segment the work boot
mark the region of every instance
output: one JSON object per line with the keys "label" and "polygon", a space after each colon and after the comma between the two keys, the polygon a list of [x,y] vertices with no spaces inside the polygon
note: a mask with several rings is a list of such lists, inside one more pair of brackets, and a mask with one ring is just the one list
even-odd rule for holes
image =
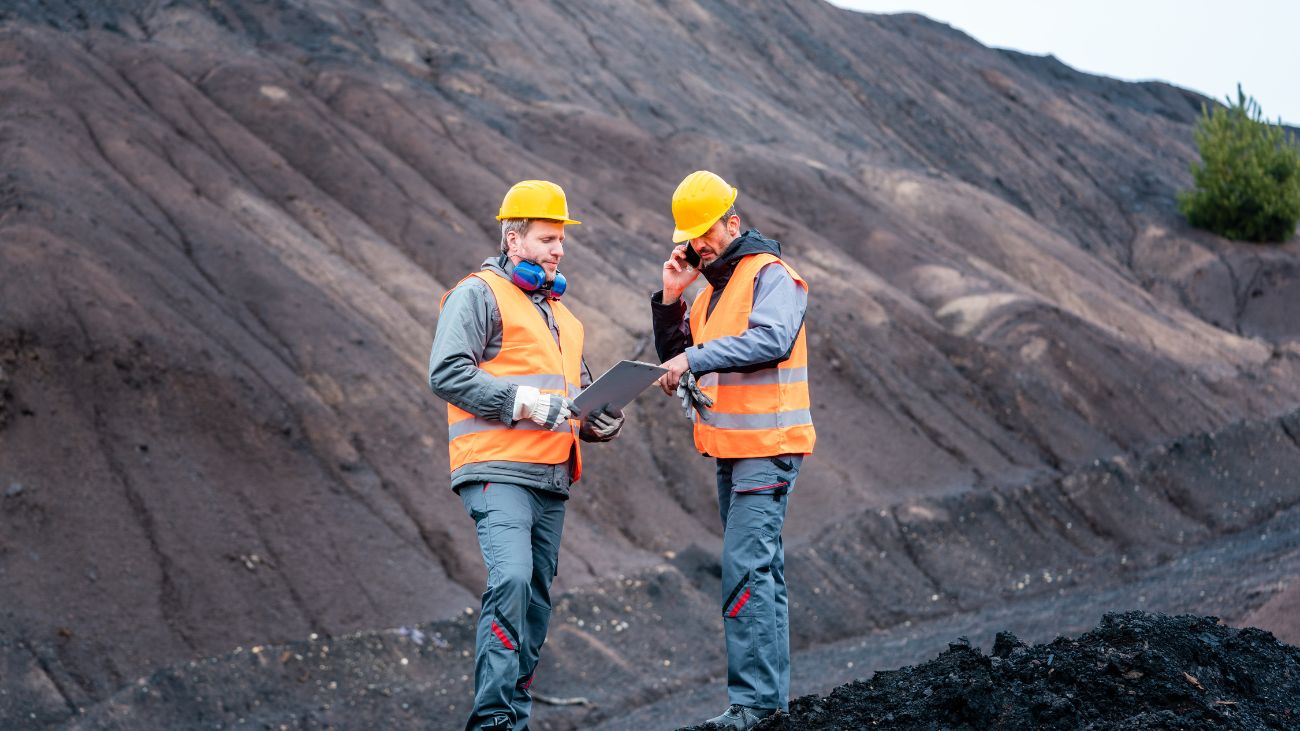
{"label": "work boot", "polygon": [[737,704],[733,704],[722,714],[709,720],[705,723],[725,729],[736,729],[740,731],[746,731],[754,727],[762,720],[775,713],[775,709],[753,708]]}

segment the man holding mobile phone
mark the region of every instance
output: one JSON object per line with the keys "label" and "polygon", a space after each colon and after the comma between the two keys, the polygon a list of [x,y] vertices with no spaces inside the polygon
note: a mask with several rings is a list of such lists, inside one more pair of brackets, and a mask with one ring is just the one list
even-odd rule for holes
{"label": "man holding mobile phone", "polygon": [[583,356],[584,327],[560,300],[568,284],[558,268],[564,253],[565,226],[580,223],[570,219],[563,189],[549,181],[527,180],[508,190],[496,219],[501,222],[500,251],[444,295],[429,363],[429,385],[448,405],[451,483],[474,522],[488,576],[477,629],[474,704],[465,728],[498,731],[527,729],[531,708],[531,686],[549,624],[551,609],[550,588],[555,574],[569,487],[581,474],[580,441],[609,441],[617,436],[624,420],[621,412],[594,411],[579,424],[571,398],[592,381]]}
{"label": "man holding mobile phone", "polygon": [[[724,537],[720,596],[727,652],[729,709],[707,722],[728,728],[749,729],[777,710],[789,709],[789,630],[782,533],[787,504],[805,455],[812,453],[815,441],[808,384],[808,359],[804,321],[809,286],[781,256],[781,245],[752,229],[741,232],[741,221],[733,206],[739,191],[713,172],[699,170],[686,177],[673,194],[674,248],[662,268],[663,289],[651,296],[656,349],[667,371],[657,382],[670,396],[681,387],[688,403],[712,404],[712,410],[692,410],[695,446],[703,454],[716,458],[717,488]],[[702,273],[708,284],[689,307],[682,300],[683,291]],[[692,400],[691,392],[703,395],[703,400]]]}

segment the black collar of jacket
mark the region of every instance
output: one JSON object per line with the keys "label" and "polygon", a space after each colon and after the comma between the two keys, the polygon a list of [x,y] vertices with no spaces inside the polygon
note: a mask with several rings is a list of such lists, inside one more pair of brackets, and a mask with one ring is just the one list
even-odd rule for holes
{"label": "black collar of jacket", "polygon": [[740,260],[746,256],[761,253],[771,253],[780,258],[781,246],[778,241],[764,237],[757,229],[748,229],[732,241],[717,260],[701,269],[701,272],[715,291],[721,291],[727,284]]}

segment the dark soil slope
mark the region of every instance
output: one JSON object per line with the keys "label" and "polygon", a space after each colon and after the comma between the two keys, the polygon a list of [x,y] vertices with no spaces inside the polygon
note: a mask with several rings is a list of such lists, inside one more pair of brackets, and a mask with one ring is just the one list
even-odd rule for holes
{"label": "dark soil slope", "polygon": [[[1295,412],[1300,406],[1300,240],[1273,247],[1236,244],[1189,229],[1174,209],[1174,194],[1188,183],[1192,126],[1205,99],[1162,83],[1131,84],[1079,74],[1051,59],[999,52],[919,15],[866,16],[813,0],[513,3],[202,0],[16,0],[0,5],[0,663],[4,703],[62,718],[107,699],[153,670],[246,647],[446,620],[476,603],[484,573],[468,518],[446,485],[445,408],[425,386],[425,364],[440,295],[497,247],[493,212],[512,181],[545,176],[565,186],[576,218],[563,265],[597,372],[623,357],[651,357],[647,300],[668,247],[670,192],[686,173],[707,166],[739,185],[744,221],[779,239],[813,290],[808,326],[818,445],[793,498],[786,542],[816,621],[797,625],[798,642],[832,642],[869,629],[1043,589],[1041,573],[1094,576],[1136,559],[1152,566],[1222,532],[1247,531],[1294,500]],[[713,602],[710,564],[720,542],[710,461],[697,457],[679,412],[651,392],[633,406],[621,441],[592,449],[567,517],[558,589],[574,596],[687,559],[691,589]],[[585,629],[552,648],[555,664],[623,663],[635,701],[655,694],[636,627],[609,643]],[[713,616],[705,612],[682,635],[714,649]]]}
{"label": "dark soil slope", "polygon": [[1063,730],[1138,729],[1293,729],[1300,725],[1300,648],[1282,644],[1264,630],[1225,628],[1215,617],[1175,616],[1129,612],[1106,615],[1097,628],[1075,639],[1061,637],[1048,644],[1027,647],[1010,634],[999,634],[989,656],[961,639],[940,656],[921,665],[884,672],[836,689],[826,697],[806,696],[792,701],[789,713],[764,722],[760,730],[827,731],[834,729],[1059,729]]}

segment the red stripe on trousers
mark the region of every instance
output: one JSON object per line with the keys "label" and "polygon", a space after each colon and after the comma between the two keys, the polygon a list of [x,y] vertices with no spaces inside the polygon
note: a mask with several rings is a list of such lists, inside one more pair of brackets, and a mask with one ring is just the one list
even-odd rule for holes
{"label": "red stripe on trousers", "polygon": [[495,621],[491,624],[491,629],[494,633],[507,649],[514,650],[515,648],[508,637]]}
{"label": "red stripe on trousers", "polygon": [[751,590],[747,588],[743,595],[739,599],[728,614],[729,617],[736,617],[750,596]]}
{"label": "red stripe on trousers", "polygon": [[734,490],[737,494],[757,491],[789,485],[788,481],[779,482],[764,486],[739,490]]}

